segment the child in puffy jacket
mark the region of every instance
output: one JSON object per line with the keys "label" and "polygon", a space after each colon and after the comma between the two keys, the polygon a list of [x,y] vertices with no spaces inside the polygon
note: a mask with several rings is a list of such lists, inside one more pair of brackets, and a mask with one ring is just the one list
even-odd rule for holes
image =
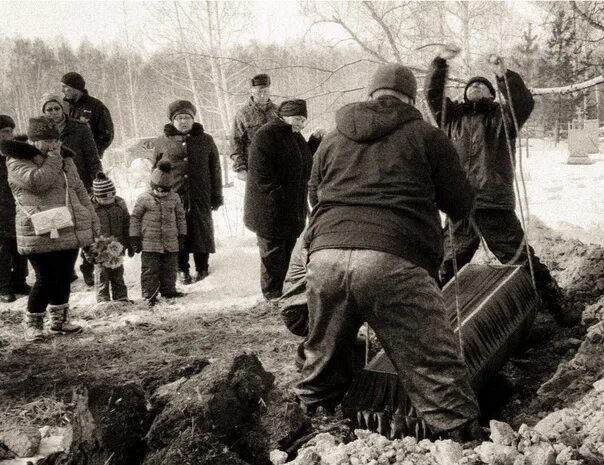
{"label": "child in puffy jacket", "polygon": [[159,292],[164,297],[171,298],[185,295],[176,289],[176,282],[178,266],[177,259],[179,250],[184,246],[187,231],[186,224],[185,212],[179,197],[176,193],[171,190],[174,181],[170,162],[161,160],[151,174],[150,189],[138,197],[131,216],[130,227],[130,243],[136,253],[142,252],[141,265],[141,285],[143,297],[148,300],[150,306],[155,306]]}
{"label": "child in puffy jacket", "polygon": [[[101,236],[110,237],[119,242],[131,258],[135,253],[129,243],[129,232],[130,216],[125,201],[120,197],[116,195],[116,189],[114,183],[104,173],[99,172],[93,181],[91,200],[100,222]],[[116,268],[110,268],[96,263],[94,270],[96,296],[97,302],[104,302],[112,300],[119,301],[129,301],[124,276],[124,269],[123,265]]]}

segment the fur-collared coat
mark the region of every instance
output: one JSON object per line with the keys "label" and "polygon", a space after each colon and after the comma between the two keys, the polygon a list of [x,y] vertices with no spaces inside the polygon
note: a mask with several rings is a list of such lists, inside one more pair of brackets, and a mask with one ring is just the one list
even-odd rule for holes
{"label": "fur-collared coat", "polygon": [[159,160],[167,160],[171,163],[174,180],[173,191],[179,195],[186,212],[188,234],[187,235],[186,251],[190,253],[215,253],[214,229],[212,211],[223,204],[221,168],[218,150],[213,139],[209,134],[205,133],[202,125],[195,122],[191,131],[185,134],[181,133],[171,124],[166,124],[164,128],[164,135],[156,139],[154,154],[154,167],[158,166]]}
{"label": "fur-collared coat", "polygon": [[[17,204],[15,220],[18,250],[20,254],[26,255],[81,248],[90,245],[99,231],[99,222],[86,190],[79,176],[73,160],[73,152],[65,147],[61,147],[60,153],[51,151],[47,156],[30,144],[18,141],[8,140],[0,143],[0,151],[7,157],[6,162],[9,184]],[[74,226],[59,230],[59,238],[51,239],[50,234],[36,235],[31,220],[28,215],[65,205],[65,195],[66,185],[65,176],[69,186],[69,201],[67,205],[71,212]]]}

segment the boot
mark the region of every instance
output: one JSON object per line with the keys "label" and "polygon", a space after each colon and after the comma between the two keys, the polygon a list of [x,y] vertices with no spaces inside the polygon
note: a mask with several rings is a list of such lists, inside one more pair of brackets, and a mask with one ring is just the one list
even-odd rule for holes
{"label": "boot", "polygon": [[26,341],[31,342],[40,342],[44,340],[46,336],[44,329],[44,321],[45,313],[30,313],[26,313],[25,322],[26,327],[24,336]]}
{"label": "boot", "polygon": [[82,327],[81,326],[70,323],[68,314],[69,304],[63,304],[61,305],[50,305],[49,309],[51,325],[50,328],[50,333],[60,335],[74,333],[78,333],[82,331]]}
{"label": "boot", "polygon": [[5,292],[7,293],[0,293],[0,302],[3,303],[10,303],[15,301],[16,299],[15,295],[14,294],[10,292]]}
{"label": "boot", "polygon": [[94,267],[91,265],[86,265],[82,264],[81,266],[80,264],[80,270],[85,283],[87,286],[92,287],[95,285],[94,274]]}
{"label": "boot", "polygon": [[568,304],[564,295],[561,289],[555,281],[552,281],[540,290],[540,296],[543,302],[555,320],[560,326],[567,327],[571,327],[580,323],[581,319],[581,312],[572,306]]}
{"label": "boot", "polygon": [[482,428],[478,420],[471,420],[471,421],[460,426],[452,430],[445,431],[437,435],[442,440],[450,439],[461,444],[472,441],[487,441],[487,435]]}
{"label": "boot", "polygon": [[182,285],[189,285],[193,283],[192,278],[189,272],[190,271],[181,271],[177,274],[179,275],[179,280]]}

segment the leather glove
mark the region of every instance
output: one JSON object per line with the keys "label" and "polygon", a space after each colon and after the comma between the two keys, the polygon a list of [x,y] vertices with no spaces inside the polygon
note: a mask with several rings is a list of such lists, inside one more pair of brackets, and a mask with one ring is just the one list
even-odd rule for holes
{"label": "leather glove", "polygon": [[178,238],[179,250],[180,252],[184,252],[186,247],[186,235],[179,235]]}
{"label": "leather glove", "polygon": [[88,263],[93,264],[94,264],[94,258],[91,252],[91,250],[90,246],[87,246],[82,248],[82,253],[83,251],[84,258]]}
{"label": "leather glove", "polygon": [[239,180],[243,181],[247,181],[247,171],[245,170],[240,171],[236,172],[236,176]]}
{"label": "leather glove", "polygon": [[223,197],[221,196],[222,197],[217,197],[213,199],[212,200],[212,210],[215,211],[219,209],[224,203]]}
{"label": "leather glove", "polygon": [[132,249],[133,253],[140,253],[142,250],[142,241],[140,236],[131,236],[129,239],[130,245],[131,250]]}

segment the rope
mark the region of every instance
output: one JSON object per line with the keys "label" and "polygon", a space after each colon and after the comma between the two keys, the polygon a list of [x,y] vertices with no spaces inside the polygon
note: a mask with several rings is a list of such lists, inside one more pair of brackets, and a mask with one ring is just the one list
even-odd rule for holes
{"label": "rope", "polygon": [[[528,237],[528,233],[523,204],[519,185],[518,176],[520,176],[525,190],[524,192],[527,205],[528,207],[528,197],[526,192],[526,188],[523,171],[520,169],[518,175],[515,170],[514,155],[511,142],[510,130],[503,106],[501,104],[500,107],[510,162],[514,175],[514,186],[518,201],[521,223],[524,231],[523,244],[521,243],[515,255],[514,259],[516,261],[524,244],[526,250],[532,284],[535,291],[537,294],[537,289],[534,270]],[[497,87],[497,93],[501,102],[507,98],[516,132],[517,137],[519,134],[519,129],[511,95],[508,81],[506,73],[504,73],[504,80],[507,96],[501,97],[501,93]],[[521,159],[521,151],[519,145],[519,154]]]}
{"label": "rope", "polygon": [[[453,224],[449,216],[447,216],[448,227],[449,231],[449,241],[452,252],[453,274],[454,272],[455,294],[456,316],[457,321],[459,352],[461,359],[465,363],[463,349],[463,340],[461,328],[461,319],[460,298],[459,300],[460,293],[458,277],[458,270],[454,237]],[[443,84],[441,103],[441,110],[440,126],[443,132],[446,124],[446,108],[447,110],[445,89]]]}

